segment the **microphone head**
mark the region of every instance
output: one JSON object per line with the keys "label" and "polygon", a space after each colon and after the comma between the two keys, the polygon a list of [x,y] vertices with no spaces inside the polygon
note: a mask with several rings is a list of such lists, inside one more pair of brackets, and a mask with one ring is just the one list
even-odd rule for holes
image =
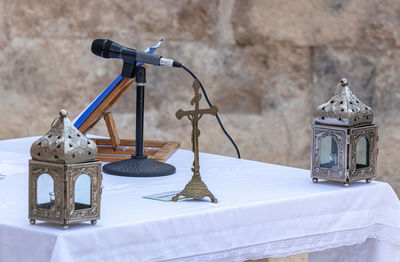
{"label": "microphone head", "polygon": [[91,48],[92,53],[98,56],[105,58],[109,58],[109,51],[110,47],[113,42],[113,41],[106,39],[97,39],[93,41]]}

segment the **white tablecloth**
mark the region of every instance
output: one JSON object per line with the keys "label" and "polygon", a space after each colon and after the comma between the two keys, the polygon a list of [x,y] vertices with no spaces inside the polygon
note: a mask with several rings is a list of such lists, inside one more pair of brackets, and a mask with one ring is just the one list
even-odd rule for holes
{"label": "white tablecloth", "polygon": [[0,174],[2,164],[25,166],[25,172],[19,169],[20,174],[10,174],[0,181],[0,261],[5,262],[33,261],[37,262],[130,261],[241,261],[266,257],[277,257],[306,252],[315,252],[309,255],[311,261],[395,261],[400,258],[400,203],[389,184],[378,182],[367,184],[363,182],[353,183],[348,189],[337,183],[328,182],[312,183],[309,171],[281,166],[208,154],[200,154],[201,175],[209,188],[219,200],[219,204],[212,204],[208,200],[200,201],[163,202],[141,198],[145,195],[183,189],[191,176],[192,152],[180,149],[167,161],[177,167],[177,173],[171,176],[154,178],[126,178],[104,174],[101,218],[95,226],[85,223],[73,225],[67,230],[62,230],[60,226],[42,222],[32,226],[28,220],[28,182],[27,162],[23,162],[23,157],[27,158],[33,138],[0,141],[0,152],[13,152],[8,160],[5,153],[0,160]]}

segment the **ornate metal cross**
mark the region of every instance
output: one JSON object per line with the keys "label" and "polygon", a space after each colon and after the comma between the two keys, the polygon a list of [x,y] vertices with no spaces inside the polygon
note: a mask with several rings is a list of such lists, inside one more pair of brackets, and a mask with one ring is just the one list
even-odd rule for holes
{"label": "ornate metal cross", "polygon": [[213,195],[208,189],[204,182],[201,179],[200,173],[199,156],[199,148],[198,139],[200,135],[200,131],[198,127],[198,123],[202,116],[205,114],[217,115],[218,109],[215,105],[208,109],[199,109],[199,103],[202,97],[202,96],[199,92],[200,86],[199,81],[195,79],[192,86],[194,90],[194,96],[191,101],[191,105],[194,105],[194,110],[184,111],[180,108],[176,113],[176,118],[181,119],[186,115],[191,122],[192,126],[192,150],[194,153],[194,158],[192,170],[193,174],[191,181],[183,188],[185,189],[172,198],[173,202],[179,200],[179,196],[183,196],[187,198],[200,199],[208,196],[213,203],[217,203],[217,199]]}

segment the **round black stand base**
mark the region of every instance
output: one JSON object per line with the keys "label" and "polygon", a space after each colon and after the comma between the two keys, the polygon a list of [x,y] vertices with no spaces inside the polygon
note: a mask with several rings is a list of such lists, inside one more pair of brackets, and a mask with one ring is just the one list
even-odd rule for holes
{"label": "round black stand base", "polygon": [[110,163],[103,166],[103,172],[112,175],[134,177],[151,177],[171,175],[176,171],[175,167],[169,164],[160,162],[153,160],[149,159],[148,160],[146,156],[142,157],[131,156],[133,157],[130,159],[124,160]]}

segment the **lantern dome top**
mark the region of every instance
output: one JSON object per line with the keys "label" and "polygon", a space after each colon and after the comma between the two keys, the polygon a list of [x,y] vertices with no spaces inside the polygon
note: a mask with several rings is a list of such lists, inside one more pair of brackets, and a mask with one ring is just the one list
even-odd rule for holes
{"label": "lantern dome top", "polygon": [[336,86],[332,98],[325,103],[317,107],[314,113],[314,119],[315,123],[328,125],[343,126],[354,126],[367,125],[372,124],[374,115],[373,110],[368,106],[359,100],[352,92],[349,87],[347,79],[342,79],[340,84]]}
{"label": "lantern dome top", "polygon": [[97,147],[94,141],[83,135],[72,123],[68,117],[68,113],[64,108],[59,112],[60,116],[53,121],[51,128],[47,133],[32,144],[30,153],[33,160],[68,164],[85,162],[95,160],[97,153]]}

